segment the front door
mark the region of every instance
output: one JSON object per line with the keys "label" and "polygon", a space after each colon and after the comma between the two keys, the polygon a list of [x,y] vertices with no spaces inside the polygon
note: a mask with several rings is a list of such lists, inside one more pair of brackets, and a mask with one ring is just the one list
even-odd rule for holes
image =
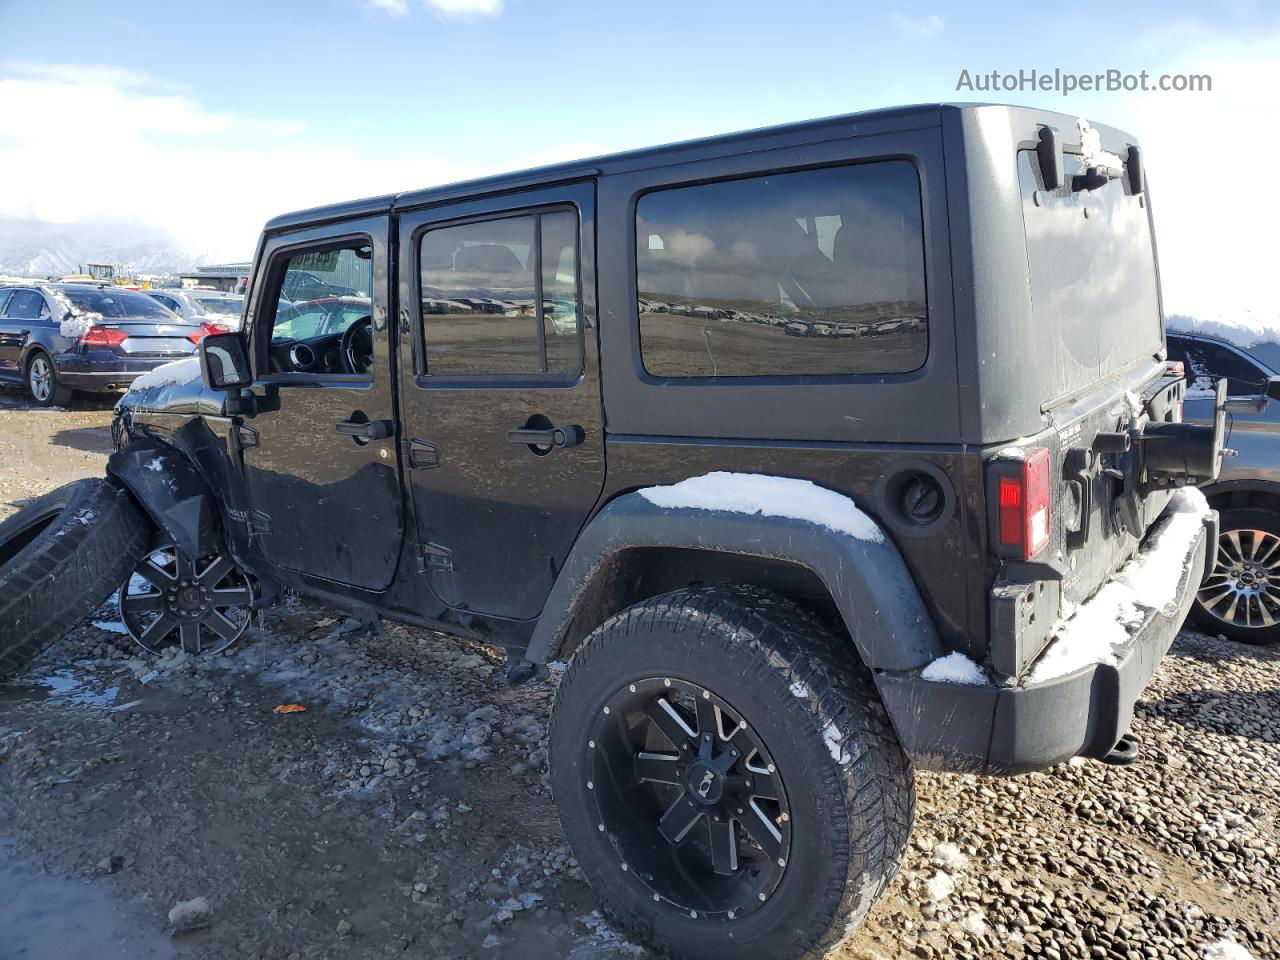
{"label": "front door", "polygon": [[604,438],[597,359],[594,284],[594,187],[585,182],[405,213],[400,217],[401,389],[405,451],[421,557],[419,567],[441,601],[452,607],[518,620],[536,617],[579,531],[592,509],[604,482]]}
{"label": "front door", "polygon": [[34,327],[38,325],[47,325],[49,321],[49,312],[43,297],[38,291],[26,289],[16,289],[10,297],[8,290],[0,294],[0,376],[21,376],[24,372],[21,368],[22,352],[35,332]]}
{"label": "front door", "polygon": [[267,242],[254,285],[248,319],[256,380],[253,388],[263,409],[238,431],[251,510],[247,521],[264,558],[283,571],[373,591],[388,587],[394,575],[404,531],[395,451],[396,435],[388,313],[388,217],[376,217],[279,236]]}

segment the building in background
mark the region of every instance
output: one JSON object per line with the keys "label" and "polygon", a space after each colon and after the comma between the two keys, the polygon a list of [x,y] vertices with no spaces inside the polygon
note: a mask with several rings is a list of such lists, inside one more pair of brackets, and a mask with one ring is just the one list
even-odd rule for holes
{"label": "building in background", "polygon": [[184,288],[197,287],[208,287],[227,292],[244,293],[247,288],[251,262],[215,265],[205,265],[179,275],[180,286]]}

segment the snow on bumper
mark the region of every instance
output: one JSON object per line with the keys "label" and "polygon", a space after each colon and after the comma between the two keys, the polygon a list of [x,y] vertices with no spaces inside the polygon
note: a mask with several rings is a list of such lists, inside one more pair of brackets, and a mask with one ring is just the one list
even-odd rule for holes
{"label": "snow on bumper", "polygon": [[1217,514],[1208,509],[1198,491],[1180,491],[1137,555],[1091,598],[1055,627],[1055,637],[1024,680],[997,687],[994,683],[957,682],[951,671],[879,673],[876,681],[904,748],[918,766],[931,769],[994,774],[1014,774],[1047,767],[1077,755],[1104,757],[1129,728],[1135,702],[1175,637],[1195,596],[1216,540]]}

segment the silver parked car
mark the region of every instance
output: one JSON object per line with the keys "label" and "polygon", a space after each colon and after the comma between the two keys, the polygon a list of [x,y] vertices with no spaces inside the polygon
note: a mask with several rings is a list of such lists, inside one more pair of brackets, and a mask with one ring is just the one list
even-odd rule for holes
{"label": "silver parked car", "polygon": [[1212,506],[1220,512],[1218,561],[1201,586],[1190,617],[1201,629],[1248,643],[1273,643],[1280,640],[1280,401],[1268,402],[1269,382],[1278,372],[1244,349],[1217,337],[1169,332],[1167,338],[1169,361],[1183,363],[1188,383],[1183,415],[1188,422],[1213,423],[1215,383],[1225,377],[1231,402],[1226,446],[1236,453],[1224,459],[1218,479],[1202,488]]}
{"label": "silver parked car", "polygon": [[243,295],[211,290],[185,288],[181,289],[159,289],[143,291],[149,296],[191,323],[208,322],[225,328],[227,332],[239,330],[241,326],[241,316],[245,299]]}

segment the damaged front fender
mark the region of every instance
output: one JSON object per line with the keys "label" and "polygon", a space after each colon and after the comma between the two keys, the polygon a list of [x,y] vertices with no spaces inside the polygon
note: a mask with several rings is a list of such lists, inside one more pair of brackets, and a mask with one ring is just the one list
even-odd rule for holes
{"label": "damaged front fender", "polygon": [[126,487],[151,519],[171,540],[180,553],[193,560],[218,552],[220,548],[220,529],[215,499],[208,485],[187,457],[170,446],[152,439],[139,439],[112,454],[107,465],[108,474]]}

